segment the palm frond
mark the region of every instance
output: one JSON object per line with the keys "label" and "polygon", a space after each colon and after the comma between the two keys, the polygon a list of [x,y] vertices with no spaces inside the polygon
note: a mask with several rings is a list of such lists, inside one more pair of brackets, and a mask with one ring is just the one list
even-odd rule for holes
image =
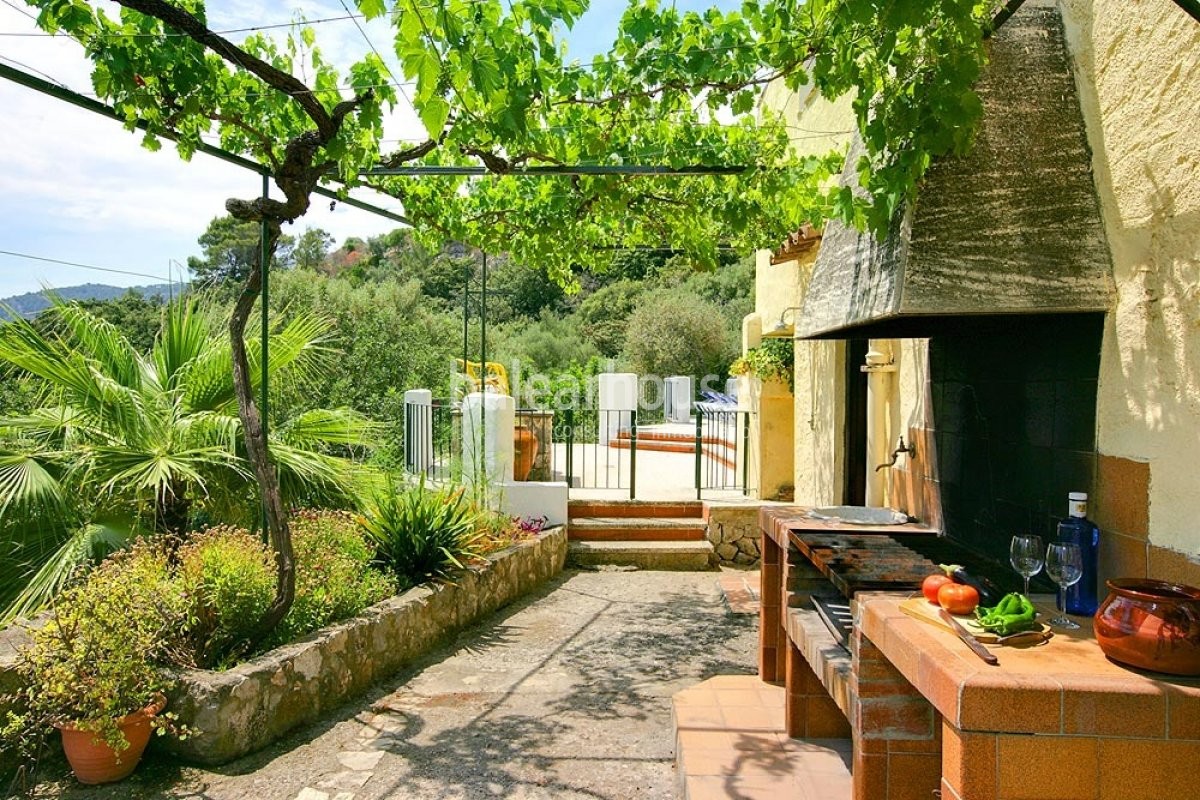
{"label": "palm frond", "polygon": [[241,475],[246,474],[240,460],[233,454],[219,447],[198,448],[176,452],[151,451],[141,452],[125,448],[102,447],[94,449],[90,469],[91,474],[101,483],[100,491],[111,494],[126,493],[160,496],[173,492],[178,485],[189,485],[202,494],[206,491],[207,473],[211,470],[228,470]]}
{"label": "palm frond", "polygon": [[46,451],[22,453],[0,451],[0,521],[5,520],[11,511],[17,511],[29,515],[44,515],[49,518],[60,518],[68,503],[66,494],[50,463],[55,454]]}
{"label": "palm frond", "polygon": [[151,355],[156,383],[162,390],[173,390],[178,388],[188,365],[198,358],[210,347],[212,335],[206,321],[197,311],[197,300],[189,298],[181,298],[173,301],[166,308],[162,326],[156,339]]}
{"label": "palm frond", "polygon": [[95,374],[82,354],[74,352],[59,342],[48,339],[28,321],[18,316],[0,327],[0,360],[6,361],[46,382],[59,392],[68,394],[75,402],[93,397],[100,393],[95,383]]}
{"label": "palm frond", "polygon": [[280,440],[291,446],[311,448],[334,445],[352,447],[372,447],[384,433],[384,426],[353,410],[344,409],[317,409],[304,412],[276,426],[275,433]]}
{"label": "palm frond", "polygon": [[60,592],[79,567],[127,545],[135,534],[133,526],[114,520],[92,522],[64,533],[50,534],[16,551],[12,557],[0,561],[0,602],[3,606],[0,616],[0,625],[5,625],[17,618],[27,618],[44,608],[50,599]]}
{"label": "palm frond", "polygon": [[77,303],[65,301],[52,295],[52,312],[57,320],[61,322],[65,330],[67,340],[74,350],[83,354],[98,365],[101,372],[122,386],[134,389],[141,388],[143,374],[143,364],[139,355],[121,331],[114,325],[90,312]]}
{"label": "palm frond", "polygon": [[51,405],[35,409],[24,415],[0,418],[0,434],[31,440],[45,446],[68,447],[77,439],[77,431],[87,425],[86,417],[77,408],[70,406],[57,406]]}
{"label": "palm frond", "polygon": [[291,506],[318,505],[339,508],[354,506],[358,495],[356,473],[367,468],[345,459],[280,443],[272,443],[270,453],[277,470],[281,492],[286,502]]}

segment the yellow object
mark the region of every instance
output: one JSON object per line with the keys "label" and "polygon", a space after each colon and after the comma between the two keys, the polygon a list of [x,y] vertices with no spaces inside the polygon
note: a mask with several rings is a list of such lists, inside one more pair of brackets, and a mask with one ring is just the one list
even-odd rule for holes
{"label": "yellow object", "polygon": [[485,380],[487,387],[501,394],[509,395],[509,386],[507,372],[503,365],[497,362],[486,362],[486,380],[483,376],[484,372],[483,365],[479,362],[467,361],[456,359],[457,368],[472,382],[472,391],[481,391]]}

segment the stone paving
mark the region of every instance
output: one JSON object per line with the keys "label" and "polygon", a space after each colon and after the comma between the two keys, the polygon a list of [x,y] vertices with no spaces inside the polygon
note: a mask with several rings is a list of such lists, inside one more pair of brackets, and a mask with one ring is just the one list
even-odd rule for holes
{"label": "stone paving", "polygon": [[754,673],[755,618],[728,613],[714,573],[601,571],[565,573],[544,590],[460,635],[453,643],[372,694],[262,752],[215,770],[177,767],[167,756],[151,754],[132,779],[111,787],[84,788],[66,776],[62,763],[48,765],[38,796],[93,800],[184,798],[191,800],[346,800],[488,798],[594,800],[674,797],[674,748],[671,715],[671,695],[713,675]]}

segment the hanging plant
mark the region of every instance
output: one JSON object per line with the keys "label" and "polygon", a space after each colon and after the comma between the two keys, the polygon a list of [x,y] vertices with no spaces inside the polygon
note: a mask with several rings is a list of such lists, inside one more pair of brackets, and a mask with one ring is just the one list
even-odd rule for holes
{"label": "hanging plant", "polygon": [[794,376],[795,370],[794,347],[791,339],[766,339],[758,348],[752,348],[745,354],[733,362],[730,368],[730,373],[736,375],[751,375],[763,381],[774,380],[787,383],[789,392],[794,392]]}

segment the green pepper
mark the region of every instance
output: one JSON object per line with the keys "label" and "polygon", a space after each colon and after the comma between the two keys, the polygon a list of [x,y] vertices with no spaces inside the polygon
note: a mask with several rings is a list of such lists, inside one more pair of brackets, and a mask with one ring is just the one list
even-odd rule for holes
{"label": "green pepper", "polygon": [[989,609],[977,609],[977,621],[980,626],[1001,636],[1005,636],[1033,628],[1035,623],[1036,611],[1031,601],[1021,593],[1011,593],[1003,598],[999,604]]}

